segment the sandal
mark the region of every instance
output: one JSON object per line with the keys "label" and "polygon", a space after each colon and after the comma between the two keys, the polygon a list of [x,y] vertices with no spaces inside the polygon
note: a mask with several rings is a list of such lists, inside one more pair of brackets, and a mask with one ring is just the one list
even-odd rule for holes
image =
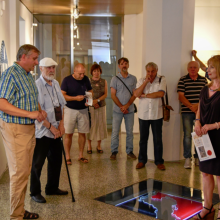
{"label": "sandal", "polygon": [[88,163],[88,159],[84,158],[79,158],[78,160],[83,163]]}
{"label": "sandal", "polygon": [[66,159],[67,165],[72,165],[72,163],[71,159]]}
{"label": "sandal", "polygon": [[[205,216],[202,217],[204,218],[202,218],[200,214],[201,212],[197,214],[196,218],[197,217],[196,219],[204,219],[210,214],[213,213],[211,214],[215,213],[215,210],[212,211],[213,205],[212,205],[210,209],[209,209],[205,207],[202,207],[205,209],[209,211]],[[194,217],[194,219],[195,219],[195,218]]]}
{"label": "sandal", "polygon": [[25,210],[24,216],[23,219],[38,219],[39,217],[39,215],[38,214],[29,212]]}
{"label": "sandal", "polygon": [[87,150],[88,155],[89,154],[92,154],[92,150]]}
{"label": "sandal", "polygon": [[96,148],[98,153],[102,154],[103,152],[102,148],[101,150],[99,149],[98,148],[98,147]]}

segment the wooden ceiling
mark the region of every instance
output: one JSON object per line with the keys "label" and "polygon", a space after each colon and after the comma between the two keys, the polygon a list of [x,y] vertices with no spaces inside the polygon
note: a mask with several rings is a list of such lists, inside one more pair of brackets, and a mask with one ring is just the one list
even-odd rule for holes
{"label": "wooden ceiling", "polygon": [[[86,16],[86,15],[90,16],[96,14],[105,16],[111,15],[118,16],[116,15],[136,14],[141,13],[143,9],[143,0],[79,0],[78,6],[80,13],[81,16]],[[28,10],[34,14],[49,14],[66,15],[71,14],[71,10],[74,8],[73,2],[75,1],[71,0],[20,0],[28,9]]]}

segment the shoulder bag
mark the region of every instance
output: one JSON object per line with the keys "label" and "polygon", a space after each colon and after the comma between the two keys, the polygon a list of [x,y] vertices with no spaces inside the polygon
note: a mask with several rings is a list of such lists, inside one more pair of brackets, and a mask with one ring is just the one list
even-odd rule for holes
{"label": "shoulder bag", "polygon": [[[170,110],[174,111],[172,107],[170,105],[169,107],[168,100],[167,85],[166,88],[166,93],[165,95],[166,99],[166,103],[165,105],[164,97],[165,96],[161,97],[162,101],[163,111],[163,120],[169,122],[170,116]],[[159,80],[159,84],[161,81],[162,75]]]}

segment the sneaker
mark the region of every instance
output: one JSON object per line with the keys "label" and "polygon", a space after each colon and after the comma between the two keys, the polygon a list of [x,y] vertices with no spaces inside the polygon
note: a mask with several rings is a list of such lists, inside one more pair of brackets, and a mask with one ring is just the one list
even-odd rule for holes
{"label": "sneaker", "polygon": [[185,161],[184,168],[187,169],[191,169],[191,158],[186,158]]}
{"label": "sneaker", "polygon": [[195,158],[195,166],[199,166],[199,159],[197,158]]}
{"label": "sneaker", "polygon": [[111,160],[116,160],[116,158],[117,152],[113,152],[111,156],[110,157]]}
{"label": "sneaker", "polygon": [[127,154],[127,158],[134,159],[134,160],[138,158],[132,153],[134,152],[129,152],[131,153]]}

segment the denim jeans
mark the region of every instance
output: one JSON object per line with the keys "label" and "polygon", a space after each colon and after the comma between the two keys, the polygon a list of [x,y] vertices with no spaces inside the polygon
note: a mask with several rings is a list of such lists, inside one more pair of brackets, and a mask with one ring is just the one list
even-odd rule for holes
{"label": "denim jeans", "polygon": [[151,127],[153,135],[154,149],[154,153],[155,163],[156,165],[165,163],[162,157],[163,153],[162,133],[162,131],[163,119],[151,120],[143,120],[139,118],[140,139],[139,146],[139,154],[138,158],[139,162],[146,164],[148,159],[147,154],[148,141],[149,133],[149,128],[151,124]]}
{"label": "denim jeans", "polygon": [[[193,132],[193,120],[195,120],[195,114],[193,113],[182,113],[183,130],[184,134],[183,141],[184,152],[183,154],[184,158],[190,158],[192,157],[191,153],[192,139],[191,133]],[[196,150],[195,151],[194,158],[198,158],[198,156]]]}
{"label": "denim jeans", "polygon": [[112,129],[111,142],[111,152],[117,152],[118,154],[119,138],[119,134],[122,121],[123,117],[125,121],[126,135],[126,153],[128,154],[133,151],[133,134],[134,116],[134,112],[126,114],[120,113],[113,111]]}

